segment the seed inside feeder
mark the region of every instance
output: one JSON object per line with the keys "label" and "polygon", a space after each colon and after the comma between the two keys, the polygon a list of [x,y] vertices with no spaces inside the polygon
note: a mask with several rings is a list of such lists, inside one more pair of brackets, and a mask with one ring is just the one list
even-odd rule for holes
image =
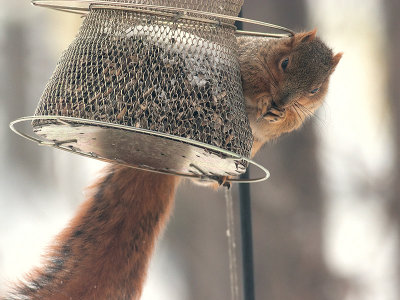
{"label": "seed inside feeder", "polygon": [[[245,110],[240,78],[240,71],[236,57],[234,32],[230,26],[212,26],[197,21],[183,20],[177,25],[169,17],[155,16],[110,9],[94,9],[87,16],[77,37],[62,57],[44,92],[35,115],[74,117],[143,129],[189,139],[216,147],[247,157],[251,150],[252,136]],[[49,139],[54,139],[55,128],[60,125],[56,122],[45,120],[35,120],[34,126],[37,133]],[[244,171],[236,169],[233,165],[225,170],[212,170],[212,173],[226,175],[226,172],[238,174]],[[85,152],[90,151],[90,145],[84,146],[70,145]],[[110,154],[106,151],[100,151],[102,155],[118,156],[114,152]],[[132,161],[131,157],[118,157],[122,161]],[[51,122],[52,130],[45,129]],[[202,166],[207,174],[208,170],[207,166]],[[218,157],[227,157],[220,153]]]}

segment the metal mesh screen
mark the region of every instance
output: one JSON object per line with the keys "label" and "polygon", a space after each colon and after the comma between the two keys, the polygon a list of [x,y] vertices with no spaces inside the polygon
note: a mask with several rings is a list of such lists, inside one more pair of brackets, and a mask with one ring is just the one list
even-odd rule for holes
{"label": "metal mesh screen", "polygon": [[[252,137],[245,109],[236,50],[236,41],[233,28],[228,25],[214,25],[192,20],[181,19],[177,20],[169,16],[99,8],[91,11],[85,19],[77,37],[60,59],[55,71],[47,85],[38,105],[35,115],[51,115],[75,117],[107,122],[152,130],[192,139],[222,148],[248,157],[252,146]],[[240,9],[242,1],[188,1],[153,0],[145,3],[153,4],[185,7],[235,15]],[[34,126],[45,125],[47,121],[34,121]]]}

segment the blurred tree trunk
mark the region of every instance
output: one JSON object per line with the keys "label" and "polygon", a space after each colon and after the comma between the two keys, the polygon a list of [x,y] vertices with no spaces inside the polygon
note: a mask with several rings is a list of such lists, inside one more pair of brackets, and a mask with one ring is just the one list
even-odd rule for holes
{"label": "blurred tree trunk", "polygon": [[[5,144],[5,157],[16,162],[20,161],[22,157],[30,157],[29,148],[21,146],[23,140],[19,136],[12,134],[8,129],[7,122],[12,120],[33,113],[28,111],[27,106],[27,97],[28,75],[27,71],[28,65],[26,58],[26,52],[28,48],[28,38],[26,34],[26,27],[23,23],[15,21],[16,22],[7,22],[4,27],[6,34],[2,48],[7,59],[4,60],[2,69],[6,75],[1,82],[2,97],[5,101],[2,101],[2,107],[7,117],[4,121],[3,128],[7,130],[7,141]],[[27,171],[33,171],[36,166],[37,158],[33,156],[33,160],[25,161]],[[21,147],[15,147],[18,143]]]}
{"label": "blurred tree trunk", "polygon": [[[388,207],[388,213],[391,218],[392,222],[395,222],[399,238],[400,240],[400,116],[400,87],[399,83],[400,73],[400,63],[399,59],[400,47],[400,20],[397,13],[400,11],[400,2],[397,0],[386,0],[385,3],[387,26],[387,44],[390,45],[386,52],[388,71],[388,93],[390,104],[389,110],[391,111],[392,119],[392,133],[394,149],[394,158],[393,171],[391,183],[392,188],[391,192],[390,201]],[[400,259],[398,263],[397,275],[400,281]]]}
{"label": "blurred tree trunk", "polygon": [[[33,115],[35,104],[38,100],[32,92],[40,74],[35,73],[36,67],[41,70],[46,68],[38,62],[33,62],[32,59],[38,52],[36,48],[32,48],[32,41],[36,38],[37,28],[28,26],[28,23],[12,15],[0,21],[5,36],[0,41],[0,49],[3,54],[4,60],[0,62],[2,73],[0,76],[1,103],[2,105],[1,109],[5,117],[0,120],[1,127],[4,132],[5,141],[1,150],[4,151],[2,165],[10,171],[3,180],[10,180],[13,173],[23,170],[19,176],[20,178],[24,176],[34,183],[40,181],[45,173],[44,168],[48,166],[48,163],[43,161],[45,157],[41,148],[32,143],[11,132],[8,125],[11,121],[21,117]],[[25,128],[25,134],[27,126],[22,126],[18,124],[17,129]],[[40,55],[46,56],[45,52]],[[25,124],[29,125],[29,121]]]}

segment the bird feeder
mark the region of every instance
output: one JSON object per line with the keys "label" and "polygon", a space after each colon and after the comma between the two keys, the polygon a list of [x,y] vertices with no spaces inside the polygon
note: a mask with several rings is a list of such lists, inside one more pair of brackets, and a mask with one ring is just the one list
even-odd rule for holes
{"label": "bird feeder", "polygon": [[[85,14],[84,21],[76,38],[61,57],[41,97],[34,116],[19,119],[11,123],[12,129],[19,134],[42,145],[46,145],[96,159],[152,171],[205,179],[217,179],[223,176],[237,176],[245,172],[249,164],[256,165],[263,174],[259,177],[247,180],[251,182],[264,180],[270,175],[265,168],[249,159],[253,138],[246,114],[239,67],[234,23],[244,0],[198,0],[82,1],[54,1],[33,1],[33,4],[60,10]],[[31,121],[34,134],[28,135],[15,128],[16,123]]]}

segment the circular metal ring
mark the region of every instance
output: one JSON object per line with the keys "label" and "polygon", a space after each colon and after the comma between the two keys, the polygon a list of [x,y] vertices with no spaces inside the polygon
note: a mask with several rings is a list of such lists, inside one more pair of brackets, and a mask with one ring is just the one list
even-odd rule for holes
{"label": "circular metal ring", "polygon": [[[214,13],[182,8],[146,4],[128,3],[113,1],[89,0],[32,0],[32,5],[49,8],[61,11],[86,15],[90,10],[95,8],[118,9],[136,11],[140,9],[143,13],[143,9],[155,10],[165,12],[172,12],[179,13],[180,18],[189,19],[211,23],[212,22],[217,25],[221,24],[221,19],[224,20],[247,23],[270,28],[286,32],[286,34],[279,34],[255,32],[236,30],[238,34],[270,37],[274,37],[278,38],[282,37],[286,37],[294,35],[294,31],[278,25],[272,24],[250,19]],[[205,18],[195,18],[193,15],[203,16]],[[210,20],[209,17],[216,18],[220,20]]]}
{"label": "circular metal ring", "polygon": [[166,171],[153,169],[150,167],[133,166],[120,161],[98,156],[93,153],[88,153],[80,151],[72,147],[66,147],[62,144],[74,142],[72,140],[56,142],[39,138],[22,132],[15,127],[16,124],[36,120],[54,120],[64,124],[70,125],[72,123],[95,126],[111,129],[117,129],[149,135],[187,144],[211,152],[220,153],[232,159],[238,160],[242,160],[258,168],[258,169],[265,174],[259,177],[245,180],[238,178],[228,178],[227,181],[229,182],[252,183],[264,181],[269,178],[270,174],[268,170],[261,165],[248,158],[236,154],[230,151],[225,150],[218,147],[193,140],[164,133],[138,128],[122,125],[92,120],[71,117],[55,116],[30,116],[17,119],[11,122],[9,125],[12,131],[21,136],[42,146],[49,146],[69,152],[75,153],[85,157],[94,158],[106,162],[119,164],[134,168],[160,173],[193,178],[217,180],[216,177],[197,175],[191,175],[183,173],[175,172],[171,170]]}

